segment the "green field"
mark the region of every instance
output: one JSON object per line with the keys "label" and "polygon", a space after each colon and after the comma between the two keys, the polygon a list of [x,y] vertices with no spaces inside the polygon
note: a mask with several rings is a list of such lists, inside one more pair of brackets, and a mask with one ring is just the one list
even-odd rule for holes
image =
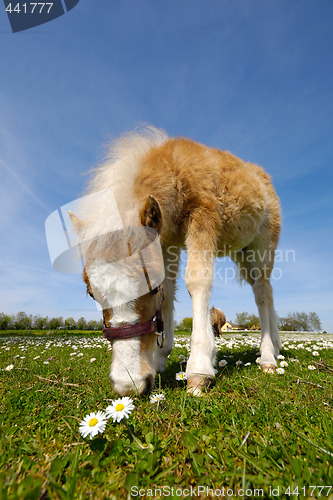
{"label": "green field", "polygon": [[217,368],[216,383],[203,398],[187,396],[185,381],[176,381],[175,374],[186,367],[180,362],[189,352],[189,336],[177,336],[165,373],[156,381],[156,390],[165,394],[165,400],[158,404],[150,402],[149,397],[133,396],[135,409],[126,421],[115,424],[109,420],[104,433],[93,439],[83,439],[78,431],[80,421],[91,412],[104,409],[117,396],[112,391],[108,376],[111,355],[110,344],[98,335],[19,336],[2,336],[0,347],[0,404],[1,412],[0,499],[47,499],[204,498],[211,497],[230,498],[333,498],[333,431],[332,427],[333,391],[333,335],[297,335],[283,336],[284,373],[272,375],[262,373],[256,364],[259,335],[226,335],[217,341],[218,360],[226,359],[226,366]]}

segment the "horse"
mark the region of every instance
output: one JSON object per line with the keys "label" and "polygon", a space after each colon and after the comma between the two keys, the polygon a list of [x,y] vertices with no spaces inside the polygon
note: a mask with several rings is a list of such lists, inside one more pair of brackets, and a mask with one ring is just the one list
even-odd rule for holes
{"label": "horse", "polygon": [[[189,357],[186,368],[187,390],[190,394],[200,396],[215,377],[215,343],[209,308],[210,295],[214,276],[214,261],[216,256],[229,256],[235,264],[239,280],[251,284],[259,314],[261,328],[260,365],[263,372],[275,373],[281,345],[270,280],[280,231],[281,220],[279,199],[271,183],[271,178],[261,167],[243,160],[226,151],[210,147],[183,137],[169,138],[165,131],[149,126],[123,135],[111,143],[105,160],[93,170],[84,194],[95,195],[92,203],[89,196],[83,196],[79,214],[69,213],[80,242],[89,242],[82,245],[81,252],[85,261],[83,276],[89,294],[102,304],[104,325],[111,334],[112,354],[110,377],[113,388],[120,396],[136,393],[143,394],[152,390],[156,373],[163,371],[172,348],[174,331],[173,313],[180,249],[187,251],[185,283],[192,302],[193,318]],[[116,261],[123,255],[129,256],[144,246],[141,240],[148,239],[138,229],[155,232],[161,248],[164,270],[163,282],[146,290],[141,296],[136,297],[138,264],[119,267]],[[157,316],[164,318],[165,343],[156,348]],[[113,196],[124,230],[114,231],[113,225],[114,205],[107,204]],[[161,264],[155,248],[149,260],[151,269]],[[109,190],[112,196],[99,196]],[[128,230],[132,235],[128,243]]]}
{"label": "horse", "polygon": [[218,337],[221,335],[221,329],[224,324],[225,324],[226,320],[226,318],[224,312],[220,309],[216,308],[213,306],[210,311],[212,327],[215,336]]}

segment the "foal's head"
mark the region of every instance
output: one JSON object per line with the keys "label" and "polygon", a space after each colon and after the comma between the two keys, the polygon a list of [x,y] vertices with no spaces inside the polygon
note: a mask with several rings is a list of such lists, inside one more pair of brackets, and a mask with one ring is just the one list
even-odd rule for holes
{"label": "foal's head", "polygon": [[[157,202],[150,196],[141,214],[141,226],[128,227],[99,236],[82,245],[85,262],[83,277],[87,287],[87,293],[99,303],[103,309],[104,327],[115,328],[137,324],[152,320],[161,306],[163,298],[163,284],[164,272],[163,259],[157,231],[161,229],[161,214]],[[112,386],[117,393],[122,396],[132,393],[147,393],[152,389],[156,372],[153,360],[153,353],[156,347],[157,336],[152,332],[129,338],[112,340],[112,358],[110,375]],[[71,213],[72,220],[79,234],[84,234],[84,223]]]}

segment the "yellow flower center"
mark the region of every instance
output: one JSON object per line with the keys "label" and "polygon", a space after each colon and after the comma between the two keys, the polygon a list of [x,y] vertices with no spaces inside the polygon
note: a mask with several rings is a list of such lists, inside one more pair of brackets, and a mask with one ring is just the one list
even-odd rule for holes
{"label": "yellow flower center", "polygon": [[124,404],[120,403],[116,405],[115,410],[118,411],[122,411],[124,408]]}
{"label": "yellow flower center", "polygon": [[98,419],[95,417],[91,419],[88,423],[89,426],[91,427],[95,426],[98,422]]}

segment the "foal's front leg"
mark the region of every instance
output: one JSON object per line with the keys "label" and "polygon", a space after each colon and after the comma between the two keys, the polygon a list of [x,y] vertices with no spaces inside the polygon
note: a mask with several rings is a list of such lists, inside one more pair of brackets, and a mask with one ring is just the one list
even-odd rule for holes
{"label": "foal's front leg", "polygon": [[186,285],[189,293],[192,299],[193,315],[193,326],[191,338],[191,353],[187,364],[186,373],[188,387],[187,391],[198,396],[202,394],[201,389],[206,386],[215,375],[214,365],[215,359],[215,341],[210,319],[209,302],[214,270],[214,258],[213,251],[197,250],[188,247],[188,261],[185,278]]}
{"label": "foal's front leg", "polygon": [[170,354],[173,345],[174,331],[174,304],[176,284],[179,262],[179,255],[180,251],[178,247],[174,246],[167,248],[163,248],[163,254],[165,269],[165,277],[164,288],[165,298],[163,306],[163,314],[165,337],[165,341],[162,348],[156,348],[154,354],[154,359],[155,367],[158,372],[163,372],[165,368],[168,355]]}

